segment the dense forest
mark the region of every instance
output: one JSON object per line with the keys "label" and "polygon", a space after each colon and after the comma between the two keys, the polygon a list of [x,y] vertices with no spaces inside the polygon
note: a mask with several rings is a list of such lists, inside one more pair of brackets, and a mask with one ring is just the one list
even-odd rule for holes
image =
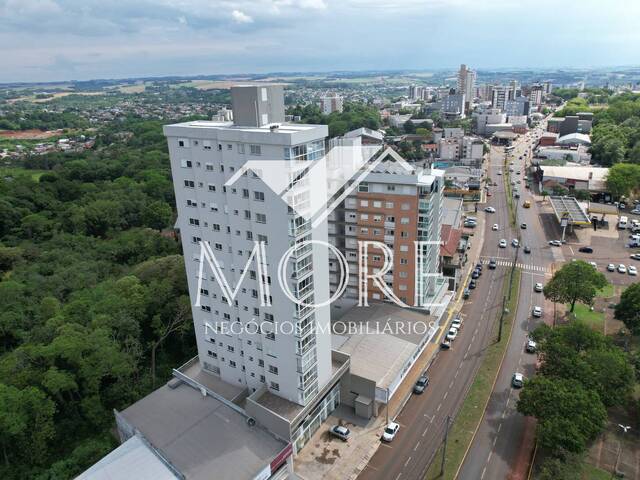
{"label": "dense forest", "polygon": [[114,447],[112,409],[122,409],[143,396],[168,377],[172,368],[196,354],[181,249],[170,228],[175,220],[173,191],[166,145],[160,122],[129,119],[118,123],[117,130],[134,134],[124,141],[109,126],[99,133],[94,149],[80,154],[55,154],[27,159],[23,166],[40,169],[37,173],[27,170],[0,179],[0,479],[64,479],[73,477]]}
{"label": "dense forest", "polygon": [[366,127],[372,129],[378,129],[381,125],[379,112],[377,108],[367,106],[363,104],[351,103],[345,103],[343,112],[334,112],[328,115],[323,114],[319,106],[315,104],[309,104],[305,106],[298,105],[287,108],[287,114],[301,117],[302,122],[312,124],[326,124],[329,128],[329,136],[332,137],[343,135],[349,131],[362,127]]}

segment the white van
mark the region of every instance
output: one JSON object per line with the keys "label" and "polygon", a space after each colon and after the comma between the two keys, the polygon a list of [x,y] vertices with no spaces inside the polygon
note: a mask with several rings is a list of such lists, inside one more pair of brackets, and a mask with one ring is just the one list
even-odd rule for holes
{"label": "white van", "polygon": [[626,216],[622,216],[619,218],[618,225],[618,229],[626,229],[628,224],[628,219]]}

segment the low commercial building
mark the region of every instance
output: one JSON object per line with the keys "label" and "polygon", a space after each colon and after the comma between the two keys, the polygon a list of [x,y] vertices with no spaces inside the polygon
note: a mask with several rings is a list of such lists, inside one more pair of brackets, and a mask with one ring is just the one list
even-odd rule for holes
{"label": "low commercial building", "polygon": [[600,193],[606,191],[606,178],[609,169],[607,168],[580,166],[549,166],[539,165],[538,167],[542,181],[542,188],[549,191],[555,185],[572,190],[585,190],[591,193]]}

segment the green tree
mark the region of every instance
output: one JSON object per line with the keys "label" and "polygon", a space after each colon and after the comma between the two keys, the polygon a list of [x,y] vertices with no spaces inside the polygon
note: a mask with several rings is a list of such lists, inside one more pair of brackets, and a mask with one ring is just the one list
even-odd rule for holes
{"label": "green tree", "polygon": [[145,205],[142,211],[142,219],[145,225],[157,230],[160,231],[170,225],[170,223],[173,217],[173,211],[170,205],[163,201],[155,201]]}
{"label": "green tree", "polygon": [[631,193],[640,188],[640,165],[624,163],[618,163],[609,168],[606,180],[607,188],[614,197],[619,198],[622,196],[627,196]]}
{"label": "green tree", "polygon": [[614,315],[616,319],[622,321],[629,330],[635,335],[640,334],[640,283],[634,283],[625,289],[621,294],[620,301],[615,307]]}
{"label": "green tree", "polygon": [[596,393],[586,389],[576,381],[557,378],[547,378],[543,376],[537,376],[526,382],[517,404],[518,411],[524,415],[533,416],[538,420],[537,433],[538,440],[541,446],[553,450],[560,448],[573,453],[581,453],[586,450],[589,441],[593,440],[603,429],[607,418],[607,413],[604,405]]}
{"label": "green tree", "polygon": [[574,311],[576,302],[579,301],[587,305],[591,305],[598,291],[603,288],[608,284],[606,277],[595,269],[589,264],[583,261],[578,260],[566,264],[554,274],[552,278],[545,286],[543,291],[545,298],[557,302],[568,303],[571,305],[570,312]]}

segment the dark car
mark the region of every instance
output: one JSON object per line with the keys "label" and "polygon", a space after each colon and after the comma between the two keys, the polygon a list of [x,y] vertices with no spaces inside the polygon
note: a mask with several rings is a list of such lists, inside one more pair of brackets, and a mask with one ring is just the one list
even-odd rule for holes
{"label": "dark car", "polygon": [[481,274],[483,267],[481,263],[477,263],[475,269],[479,271]]}
{"label": "dark car", "polygon": [[479,272],[478,270],[474,270],[471,275],[472,279],[477,279],[479,276]]}
{"label": "dark car", "polygon": [[580,247],[578,251],[582,253],[593,253],[593,248],[588,246],[583,246],[585,247]]}
{"label": "dark car", "polygon": [[464,299],[468,299],[470,297],[470,293],[471,293],[468,287],[467,289],[465,289],[463,293],[463,297]]}
{"label": "dark car", "polygon": [[423,393],[425,389],[428,385],[429,383],[429,379],[427,375],[422,375],[417,381],[414,386],[413,388],[413,392],[417,394],[419,394]]}
{"label": "dark car", "polygon": [[476,287],[476,281],[472,279],[469,283],[469,289],[475,289]]}
{"label": "dark car", "polygon": [[524,249],[524,253],[528,254],[531,253],[531,248],[529,246],[525,246]]}
{"label": "dark car", "polygon": [[450,349],[451,347],[451,343],[449,340],[445,339],[443,339],[440,345],[441,349]]}
{"label": "dark car", "polygon": [[490,270],[491,269],[496,269],[497,265],[497,263],[495,259],[491,259],[488,266]]}

